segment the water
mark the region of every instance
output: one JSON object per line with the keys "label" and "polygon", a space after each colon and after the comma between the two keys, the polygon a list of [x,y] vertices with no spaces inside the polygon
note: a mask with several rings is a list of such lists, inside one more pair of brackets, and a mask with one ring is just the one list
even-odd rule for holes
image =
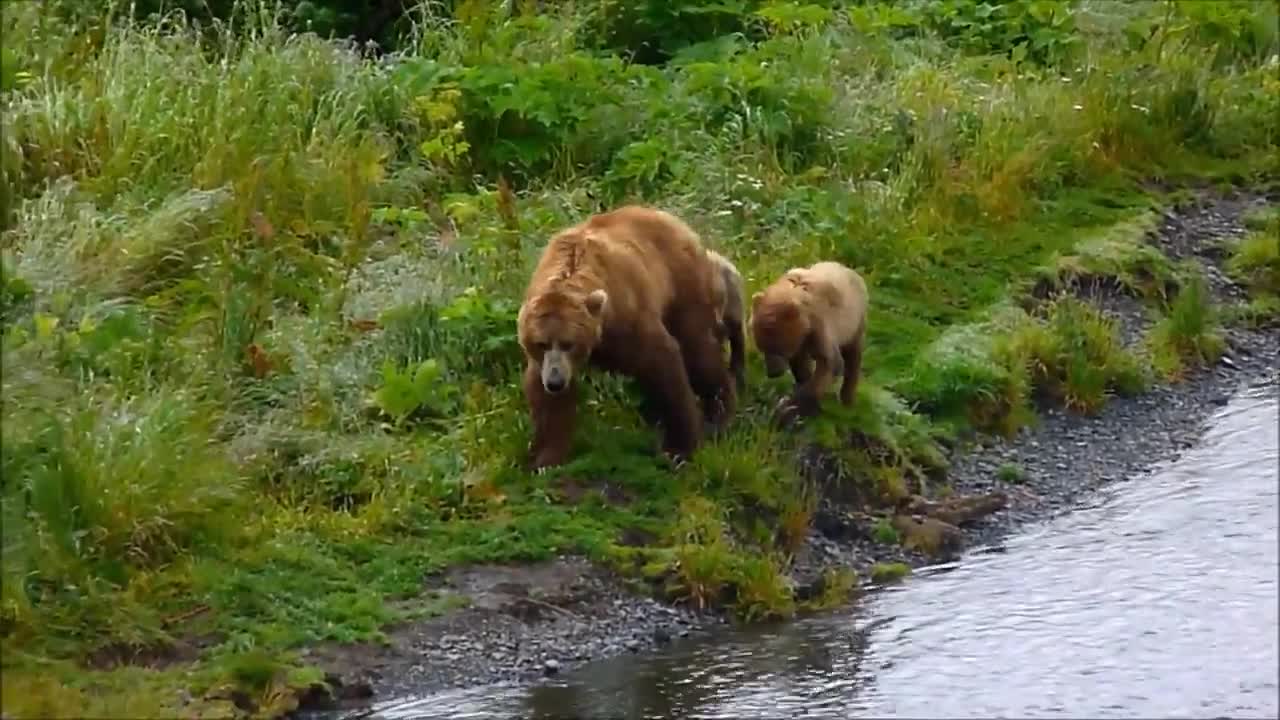
{"label": "water", "polygon": [[773,627],[734,631],[673,646],[664,653],[600,661],[533,688],[490,687],[383,705],[377,715],[388,720],[415,717],[803,717],[807,718],[890,717],[1276,717],[1280,712],[1280,667],[1277,582],[1278,469],[1280,445],[1275,387],[1270,385],[1239,396],[1219,414],[1202,445],[1149,478],[1115,486],[1089,506],[1015,538],[999,553],[971,555],[958,564],[932,569],[845,612]]}

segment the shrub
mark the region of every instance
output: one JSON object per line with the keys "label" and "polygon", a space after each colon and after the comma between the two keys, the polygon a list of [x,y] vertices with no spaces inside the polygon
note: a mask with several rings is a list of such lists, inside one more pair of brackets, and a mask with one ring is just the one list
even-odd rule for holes
{"label": "shrub", "polygon": [[1204,278],[1197,271],[1184,286],[1169,308],[1168,314],[1151,329],[1148,339],[1155,367],[1168,379],[1181,378],[1186,366],[1197,367],[1213,365],[1225,351],[1226,343],[1218,328],[1216,311]]}

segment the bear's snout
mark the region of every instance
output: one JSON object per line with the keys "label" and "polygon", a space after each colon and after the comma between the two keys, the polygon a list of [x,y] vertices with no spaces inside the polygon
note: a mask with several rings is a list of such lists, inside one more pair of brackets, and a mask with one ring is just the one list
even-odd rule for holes
{"label": "bear's snout", "polygon": [[551,394],[556,394],[565,390],[569,383],[569,374],[562,365],[559,356],[545,360],[542,375],[542,383],[545,390]]}

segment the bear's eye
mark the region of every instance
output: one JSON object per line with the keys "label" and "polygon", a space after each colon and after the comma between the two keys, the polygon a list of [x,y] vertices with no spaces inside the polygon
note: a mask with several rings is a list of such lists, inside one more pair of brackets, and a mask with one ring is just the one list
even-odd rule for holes
{"label": "bear's eye", "polygon": [[544,342],[535,342],[532,346],[535,353],[540,354],[545,354],[549,348],[548,343]]}
{"label": "bear's eye", "polygon": [[566,342],[561,345],[563,352],[572,352],[574,348],[574,342]]}

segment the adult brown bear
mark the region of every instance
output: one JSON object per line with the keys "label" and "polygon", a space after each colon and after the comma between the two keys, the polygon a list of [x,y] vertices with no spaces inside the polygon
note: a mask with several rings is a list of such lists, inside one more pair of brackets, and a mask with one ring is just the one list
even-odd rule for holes
{"label": "adult brown bear", "polygon": [[797,415],[817,414],[820,400],[838,375],[844,376],[839,398],[846,407],[853,403],[859,378],[866,333],[868,292],[865,282],[857,272],[838,263],[826,261],[804,268],[791,269],[762,291],[753,294],[751,326],[754,342],[764,356],[768,377],[778,377],[790,366],[796,385],[792,398],[782,400],[778,419],[785,421]]}
{"label": "adult brown bear", "polygon": [[563,463],[569,455],[576,413],[576,377],[588,364],[635,378],[658,411],[664,426],[663,449],[676,460],[688,458],[701,442],[703,414],[699,410],[699,396],[709,420],[718,425],[732,413],[737,397],[717,338],[717,314],[713,289],[715,268],[696,233],[683,222],[667,212],[640,206],[628,206],[594,216],[553,236],[534,271],[518,315],[518,337],[527,359],[523,385],[534,428],[528,464],[535,469]]}

